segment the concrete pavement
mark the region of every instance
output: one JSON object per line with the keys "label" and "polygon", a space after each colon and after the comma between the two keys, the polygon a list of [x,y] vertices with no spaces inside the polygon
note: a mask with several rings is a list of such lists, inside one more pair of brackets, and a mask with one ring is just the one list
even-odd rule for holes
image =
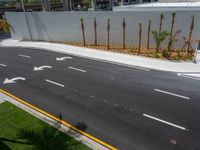
{"label": "concrete pavement", "polygon": [[[54,115],[63,114],[63,119],[71,124],[76,125],[82,123],[86,125],[85,131],[90,134],[117,148],[124,150],[130,150],[134,149],[143,150],[196,150],[200,147],[199,142],[200,128],[199,124],[200,120],[198,116],[200,114],[199,101],[200,94],[199,91],[200,85],[198,80],[183,77],[171,72],[165,72],[142,68],[131,68],[103,62],[77,57],[76,56],[57,53],[34,49],[20,48],[10,48],[0,47],[0,63],[4,65],[0,65],[0,87],[12,94]],[[34,71],[34,67],[40,67],[42,66],[50,66],[53,68],[44,68],[44,70]],[[3,84],[6,78],[10,80],[15,79],[16,83]],[[16,77],[23,77],[25,80],[16,79]],[[63,58],[67,58],[59,61],[57,58]]]}

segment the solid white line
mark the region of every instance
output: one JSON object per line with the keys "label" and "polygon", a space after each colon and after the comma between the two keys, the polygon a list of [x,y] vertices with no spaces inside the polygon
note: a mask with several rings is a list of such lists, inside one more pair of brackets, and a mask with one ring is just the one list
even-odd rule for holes
{"label": "solid white line", "polygon": [[31,56],[20,54],[19,55],[20,57],[31,58]]}
{"label": "solid white line", "polygon": [[84,70],[72,67],[69,66],[68,68],[74,70],[82,72],[86,72],[88,71]]}
{"label": "solid white line", "polygon": [[140,67],[134,66],[131,67],[131,68],[140,70],[147,71],[152,71],[149,69]]}
{"label": "solid white line", "polygon": [[59,83],[46,79],[45,81],[59,86],[61,87],[65,87],[65,85]]}
{"label": "solid white line", "polygon": [[158,118],[151,116],[147,114],[141,114],[144,116],[151,119],[161,122],[174,127],[178,128],[182,130],[186,130],[186,128],[172,123],[168,122]]}
{"label": "solid white line", "polygon": [[155,91],[167,94],[178,97],[185,99],[189,99],[187,100],[191,99],[188,97],[177,94],[176,94],[169,92],[157,89],[154,89]]}
{"label": "solid white line", "polygon": [[5,67],[6,67],[8,66],[4,64],[0,64],[0,66]]}
{"label": "solid white line", "polygon": [[184,75],[179,73],[180,74],[176,74],[179,76],[192,79],[199,80],[200,80],[200,78],[194,77],[188,75]]}

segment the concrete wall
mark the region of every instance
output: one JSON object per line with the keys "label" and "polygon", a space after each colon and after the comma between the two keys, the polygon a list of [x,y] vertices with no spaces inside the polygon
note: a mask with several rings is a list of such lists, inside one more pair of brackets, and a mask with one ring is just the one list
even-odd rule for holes
{"label": "concrete wall", "polygon": [[[97,21],[98,44],[99,42],[101,44],[106,43],[106,37],[107,19],[111,19],[111,43],[120,45],[122,37],[122,23],[123,17],[125,17],[127,26],[126,33],[126,43],[129,45],[138,45],[138,39],[139,23],[141,22],[143,27],[142,38],[142,42],[144,46],[146,46],[148,21],[150,18],[152,21],[152,30],[157,30],[159,25],[159,21],[160,11],[140,11],[118,12],[99,12],[27,12],[26,15],[22,12],[7,12],[6,17],[8,21],[15,30],[16,31],[11,33],[13,39],[27,40],[31,39],[37,41],[68,41],[81,42],[82,40],[81,30],[80,23],[80,18],[83,17],[84,19],[85,25],[86,43],[93,43],[94,39],[93,24],[93,17],[96,17]],[[195,23],[193,35],[193,39],[197,40],[200,39],[200,11],[177,11],[177,16],[175,22],[175,27],[174,31],[181,30],[178,42],[174,44],[177,47],[183,47],[183,36],[188,36],[191,20],[191,16],[195,14]],[[161,13],[165,16],[163,24],[163,30],[170,30],[171,14],[173,12],[167,11]],[[155,43],[151,35],[151,46],[155,46]],[[166,42],[161,46],[166,46]]]}
{"label": "concrete wall", "polygon": [[158,2],[164,3],[168,3],[181,2],[200,2],[200,0],[158,0]]}

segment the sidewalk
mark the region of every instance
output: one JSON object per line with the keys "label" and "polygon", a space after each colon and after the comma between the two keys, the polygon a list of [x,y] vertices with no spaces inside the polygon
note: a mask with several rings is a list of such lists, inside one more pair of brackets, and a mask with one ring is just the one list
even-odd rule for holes
{"label": "sidewalk", "polygon": [[200,73],[200,63],[196,64],[192,62],[174,62],[166,60],[161,60],[150,58],[139,56],[135,56],[124,54],[111,52],[103,51],[92,49],[73,46],[63,45],[65,44],[59,44],[44,42],[38,42],[20,41],[8,39],[3,41],[0,44],[0,46],[18,47],[22,47],[33,48],[42,49],[50,51],[73,55],[96,60],[101,60],[101,61],[113,63],[128,66],[136,67],[140,67],[150,69],[160,70],[164,71],[177,72],[182,73],[180,72],[191,73]]}

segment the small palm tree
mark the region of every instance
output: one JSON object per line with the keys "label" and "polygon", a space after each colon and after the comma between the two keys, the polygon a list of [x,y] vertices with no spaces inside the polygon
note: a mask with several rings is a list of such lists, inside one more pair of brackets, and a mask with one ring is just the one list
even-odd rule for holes
{"label": "small palm tree", "polygon": [[156,42],[156,53],[160,52],[159,51],[159,50],[161,43],[165,40],[168,35],[169,37],[169,33],[167,31],[163,31],[159,32],[155,30],[156,31],[152,31],[153,37]]}
{"label": "small palm tree", "polygon": [[6,20],[0,19],[0,30],[3,30],[5,32],[9,32],[9,28],[12,28],[8,22]]}

